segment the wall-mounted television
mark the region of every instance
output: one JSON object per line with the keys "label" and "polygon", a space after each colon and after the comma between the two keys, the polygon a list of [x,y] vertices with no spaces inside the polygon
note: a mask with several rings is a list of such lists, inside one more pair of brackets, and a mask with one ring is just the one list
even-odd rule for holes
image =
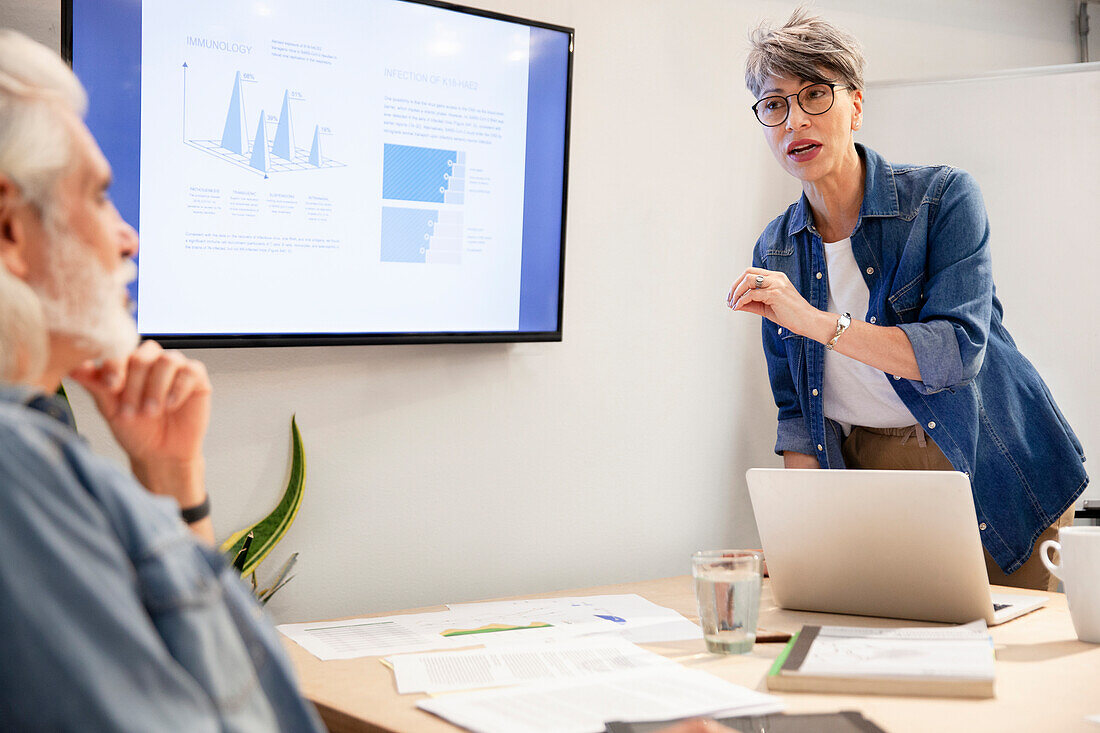
{"label": "wall-mounted television", "polygon": [[487,341],[551,341],[562,339],[565,219],[573,29],[443,3],[418,0],[195,0],[162,3],[133,0],[63,0],[63,50],[90,95],[87,123],[114,169],[113,198],[123,216],[140,233],[139,276],[132,290],[139,332],[175,346],[240,346]]}

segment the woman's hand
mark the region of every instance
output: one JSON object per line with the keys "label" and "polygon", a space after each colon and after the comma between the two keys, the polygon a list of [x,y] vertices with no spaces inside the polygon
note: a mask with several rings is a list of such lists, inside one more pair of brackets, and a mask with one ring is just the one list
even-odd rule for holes
{"label": "woman's hand", "polygon": [[797,334],[819,340],[823,334],[822,318],[825,314],[808,303],[783,273],[750,266],[740,277],[731,289],[727,301],[732,310],[746,312],[761,316]]}
{"label": "woman's hand", "polygon": [[[826,345],[836,334],[838,316],[815,308],[807,302],[782,272],[750,267],[739,277],[726,300],[733,310],[747,312],[763,317],[792,332]],[[849,327],[835,345],[836,352],[878,369],[887,374],[917,381],[922,379],[912,345],[904,332],[899,327],[886,327],[869,324],[858,318],[853,318]],[[796,458],[797,467],[815,467]]]}

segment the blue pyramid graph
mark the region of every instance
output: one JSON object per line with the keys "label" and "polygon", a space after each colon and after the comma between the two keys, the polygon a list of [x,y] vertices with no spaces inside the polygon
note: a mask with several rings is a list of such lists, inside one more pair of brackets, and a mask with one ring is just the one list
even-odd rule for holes
{"label": "blue pyramid graph", "polygon": [[266,173],[270,166],[270,160],[265,125],[265,113],[261,109],[258,127],[254,141],[250,161],[250,166]]}
{"label": "blue pyramid graph", "polygon": [[319,126],[315,126],[315,130],[309,157],[310,164],[319,167],[322,165],[323,159],[321,149]]}
{"label": "blue pyramid graph", "polygon": [[290,108],[289,92],[285,91],[280,114],[271,153],[287,161],[291,161],[295,150],[293,130]]}
{"label": "blue pyramid graph", "polygon": [[[236,70],[221,138],[208,137],[185,139],[184,144],[266,178],[270,175],[299,171],[346,167],[346,164],[330,158],[322,152],[322,134],[331,135],[330,129],[315,124],[310,147],[297,147],[305,142],[301,133],[296,141],[294,125],[295,104],[304,103],[304,97],[296,92],[293,97],[285,86],[279,117],[269,116],[261,109],[259,123],[252,127],[255,114],[247,112],[244,97],[245,89],[257,80],[250,74]],[[184,95],[185,131],[189,104],[192,97]],[[310,106],[304,105],[308,113]],[[255,134],[248,134],[251,128]]]}
{"label": "blue pyramid graph", "polygon": [[244,154],[248,146],[248,140],[244,106],[241,83],[241,75],[239,70],[236,75],[220,146],[238,154]]}

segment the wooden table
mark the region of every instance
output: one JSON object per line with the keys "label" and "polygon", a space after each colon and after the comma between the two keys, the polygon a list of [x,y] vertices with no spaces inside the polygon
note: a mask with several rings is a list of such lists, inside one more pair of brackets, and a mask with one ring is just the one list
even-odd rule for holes
{"label": "wooden table", "polygon": [[[1100,645],[1077,641],[1063,594],[1049,594],[1050,600],[1042,609],[991,629],[996,649],[996,698],[977,700],[782,693],[788,712],[829,712],[847,709],[859,710],[890,733],[940,731],[995,732],[1034,731],[1100,733],[1100,725],[1086,722],[1085,716],[1100,715]],[[304,694],[314,702],[332,732],[359,731],[394,733],[453,733],[458,728],[414,707],[423,694],[397,695],[392,673],[375,657],[321,662],[289,639],[283,641],[299,673]],[[723,656],[707,654],[701,640],[645,645],[650,649],[743,686],[766,691],[764,677],[783,644],[757,644],[749,655]],[[690,575],[658,580],[516,597],[525,598],[635,593],[698,621]],[[890,627],[927,625],[910,621],[789,611],[776,608],[766,580],[761,599],[760,628],[772,631],[797,631],[804,623]],[[446,610],[439,606],[407,611],[414,612]],[[1004,589],[1013,593],[1028,593],[1017,589]]]}

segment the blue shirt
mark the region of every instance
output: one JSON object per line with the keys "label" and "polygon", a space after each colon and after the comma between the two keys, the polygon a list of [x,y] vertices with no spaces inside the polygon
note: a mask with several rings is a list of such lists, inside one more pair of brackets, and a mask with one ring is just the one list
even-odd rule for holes
{"label": "blue shirt", "polygon": [[151,495],[112,463],[95,455],[71,428],[71,416],[62,402],[35,394],[26,388],[0,385],[0,730],[154,731],[323,731],[314,708],[302,699],[277,635],[243,584],[217,552],[198,543],[181,519],[175,500]]}
{"label": "blue shirt", "polygon": [[[1019,351],[1002,322],[1002,308],[993,283],[986,210],[976,182],[967,172],[947,166],[893,166],[872,150],[856,144],[865,172],[865,189],[858,220],[851,236],[852,250],[870,294],[867,322],[902,328],[913,348],[922,378],[918,381],[887,375],[901,400],[954,466],[970,478],[982,542],[1004,572],[1013,572],[1028,558],[1037,536],[1068,510],[1087,485],[1083,449],[1033,365]],[[841,426],[823,415],[824,345],[763,320],[762,336],[772,390],[780,414],[775,452],[792,451],[816,456],[822,468],[843,468]],[[812,306],[826,310],[828,281],[824,249],[805,195],[766,227],[755,246],[753,265],[783,272]]]}

